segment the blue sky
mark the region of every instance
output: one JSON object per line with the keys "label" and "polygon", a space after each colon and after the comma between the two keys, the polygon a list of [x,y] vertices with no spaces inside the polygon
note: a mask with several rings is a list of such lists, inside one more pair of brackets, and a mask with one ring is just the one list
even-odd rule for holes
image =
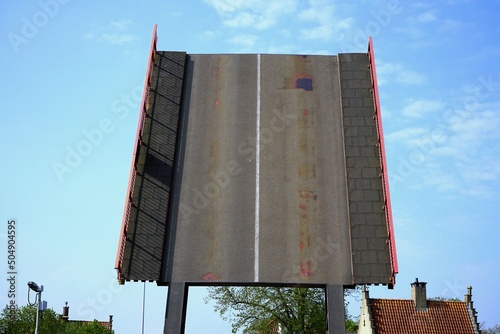
{"label": "blue sky", "polygon": [[[410,298],[409,284],[416,278],[428,282],[428,295],[462,299],[468,285],[473,285],[473,295],[480,322],[500,323],[498,311],[500,265],[498,244],[500,208],[500,92],[499,1],[448,0],[436,1],[382,1],[266,0],[144,1],[95,1],[31,0],[0,2],[0,71],[1,75],[0,126],[2,173],[0,180],[0,246],[6,260],[7,220],[17,219],[18,304],[27,304],[27,282],[32,280],[45,286],[44,299],[58,312],[68,300],[71,319],[105,319],[113,313],[116,333],[140,333],[143,283],[116,284],[114,264],[138,116],[139,105],[153,25],[158,24],[158,49],[203,53],[273,53],[332,54],[367,51],[368,36],[373,36],[384,126],[400,274],[394,290],[372,286],[370,295],[383,298]],[[203,302],[204,288],[191,289],[186,333],[226,333],[231,329]],[[149,282],[146,287],[146,333],[162,333],[166,289]],[[0,304],[8,303],[6,285],[0,285]],[[70,152],[85,152],[79,158]],[[352,306],[352,313],[358,313],[358,305]],[[1,269],[7,272],[5,259]]]}

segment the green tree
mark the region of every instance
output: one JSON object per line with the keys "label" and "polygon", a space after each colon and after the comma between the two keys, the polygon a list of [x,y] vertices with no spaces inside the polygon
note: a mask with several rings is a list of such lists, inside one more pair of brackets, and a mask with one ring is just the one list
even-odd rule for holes
{"label": "green tree", "polygon": [[[325,333],[327,329],[327,315],[324,289],[312,288],[266,287],[235,287],[219,286],[209,288],[208,296],[205,300],[206,304],[211,300],[215,300],[215,311],[219,313],[223,319],[231,322],[233,334],[241,329],[245,334],[260,333],[265,333],[278,325],[284,333]],[[357,323],[348,316],[350,330],[357,330]]]}
{"label": "green tree", "polygon": [[35,324],[35,312],[36,312],[34,308],[27,307],[20,309],[15,309],[11,310],[6,307],[2,312],[0,320],[0,328],[3,332],[7,334],[20,333],[34,333]]}
{"label": "green tree", "polygon": [[355,320],[351,318],[347,318],[346,321],[345,328],[346,326],[346,331],[352,332],[356,332],[358,330],[359,326],[359,320]]}
{"label": "green tree", "polygon": [[[96,321],[89,323],[76,323],[63,321],[57,313],[52,309],[48,309],[42,313],[39,325],[39,334],[112,334],[113,332],[103,327]],[[5,307],[0,316],[0,332],[6,334],[31,334],[35,332],[36,314],[36,306],[31,306],[23,306],[12,311]]]}
{"label": "green tree", "polygon": [[481,333],[484,334],[500,334],[500,325],[498,325],[498,324],[494,326],[489,328],[485,328],[483,329],[484,324],[481,324]]}
{"label": "green tree", "polygon": [[432,297],[428,299],[431,301],[456,301],[460,302],[461,300],[457,298],[450,298],[439,296],[435,297]]}

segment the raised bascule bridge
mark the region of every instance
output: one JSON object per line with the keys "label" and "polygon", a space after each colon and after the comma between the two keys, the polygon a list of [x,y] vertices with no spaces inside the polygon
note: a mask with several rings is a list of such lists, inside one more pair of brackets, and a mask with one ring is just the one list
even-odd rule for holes
{"label": "raised bascule bridge", "polygon": [[192,54],[156,50],[157,34],[154,26],[123,219],[115,267],[120,281],[148,281],[169,286],[164,333],[183,333],[188,286],[199,285],[309,286],[326,288],[329,333],[344,333],[343,288],[364,284],[382,284],[392,288],[398,271],[373,46],[370,37],[367,52],[320,56],[316,55],[240,54]]}

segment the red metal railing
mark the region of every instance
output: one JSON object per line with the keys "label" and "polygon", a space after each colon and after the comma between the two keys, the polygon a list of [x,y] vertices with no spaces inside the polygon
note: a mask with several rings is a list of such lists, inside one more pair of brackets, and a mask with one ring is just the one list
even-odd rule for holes
{"label": "red metal railing", "polygon": [[147,65],[146,74],[139,116],[134,149],[132,159],[132,165],[130,170],[129,181],[125,203],[124,212],[122,222],[116,259],[115,264],[118,274],[118,280],[122,281],[122,266],[121,268],[126,243],[127,231],[133,199],[133,194],[137,172],[136,162],[139,153],[140,145],[142,141],[143,130],[149,104],[149,94],[151,82],[151,78],[154,66],[154,60],[156,52],[157,34],[157,24],[155,24],[153,31],[148,61]]}
{"label": "red metal railing", "polygon": [[395,276],[398,272],[398,267],[393,223],[391,203],[389,189],[389,184],[387,166],[385,149],[381,113],[379,95],[373,47],[372,37],[369,36],[368,51],[370,71],[372,82],[372,93],[374,102],[375,112],[374,117],[377,125],[378,143],[379,151],[381,158],[381,175],[383,187],[384,203],[384,208],[386,219],[388,234],[388,243],[390,252],[391,260],[392,275],[391,279],[393,284],[395,284]]}

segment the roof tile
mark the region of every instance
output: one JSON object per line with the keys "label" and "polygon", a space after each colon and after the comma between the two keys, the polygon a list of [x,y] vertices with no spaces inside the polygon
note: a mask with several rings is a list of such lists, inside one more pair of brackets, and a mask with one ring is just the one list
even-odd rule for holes
{"label": "roof tile", "polygon": [[370,299],[370,305],[377,334],[420,334],[424,333],[429,334],[474,334],[474,332],[467,308],[465,302],[451,301],[427,301],[427,310],[416,310],[413,300],[379,299]]}

